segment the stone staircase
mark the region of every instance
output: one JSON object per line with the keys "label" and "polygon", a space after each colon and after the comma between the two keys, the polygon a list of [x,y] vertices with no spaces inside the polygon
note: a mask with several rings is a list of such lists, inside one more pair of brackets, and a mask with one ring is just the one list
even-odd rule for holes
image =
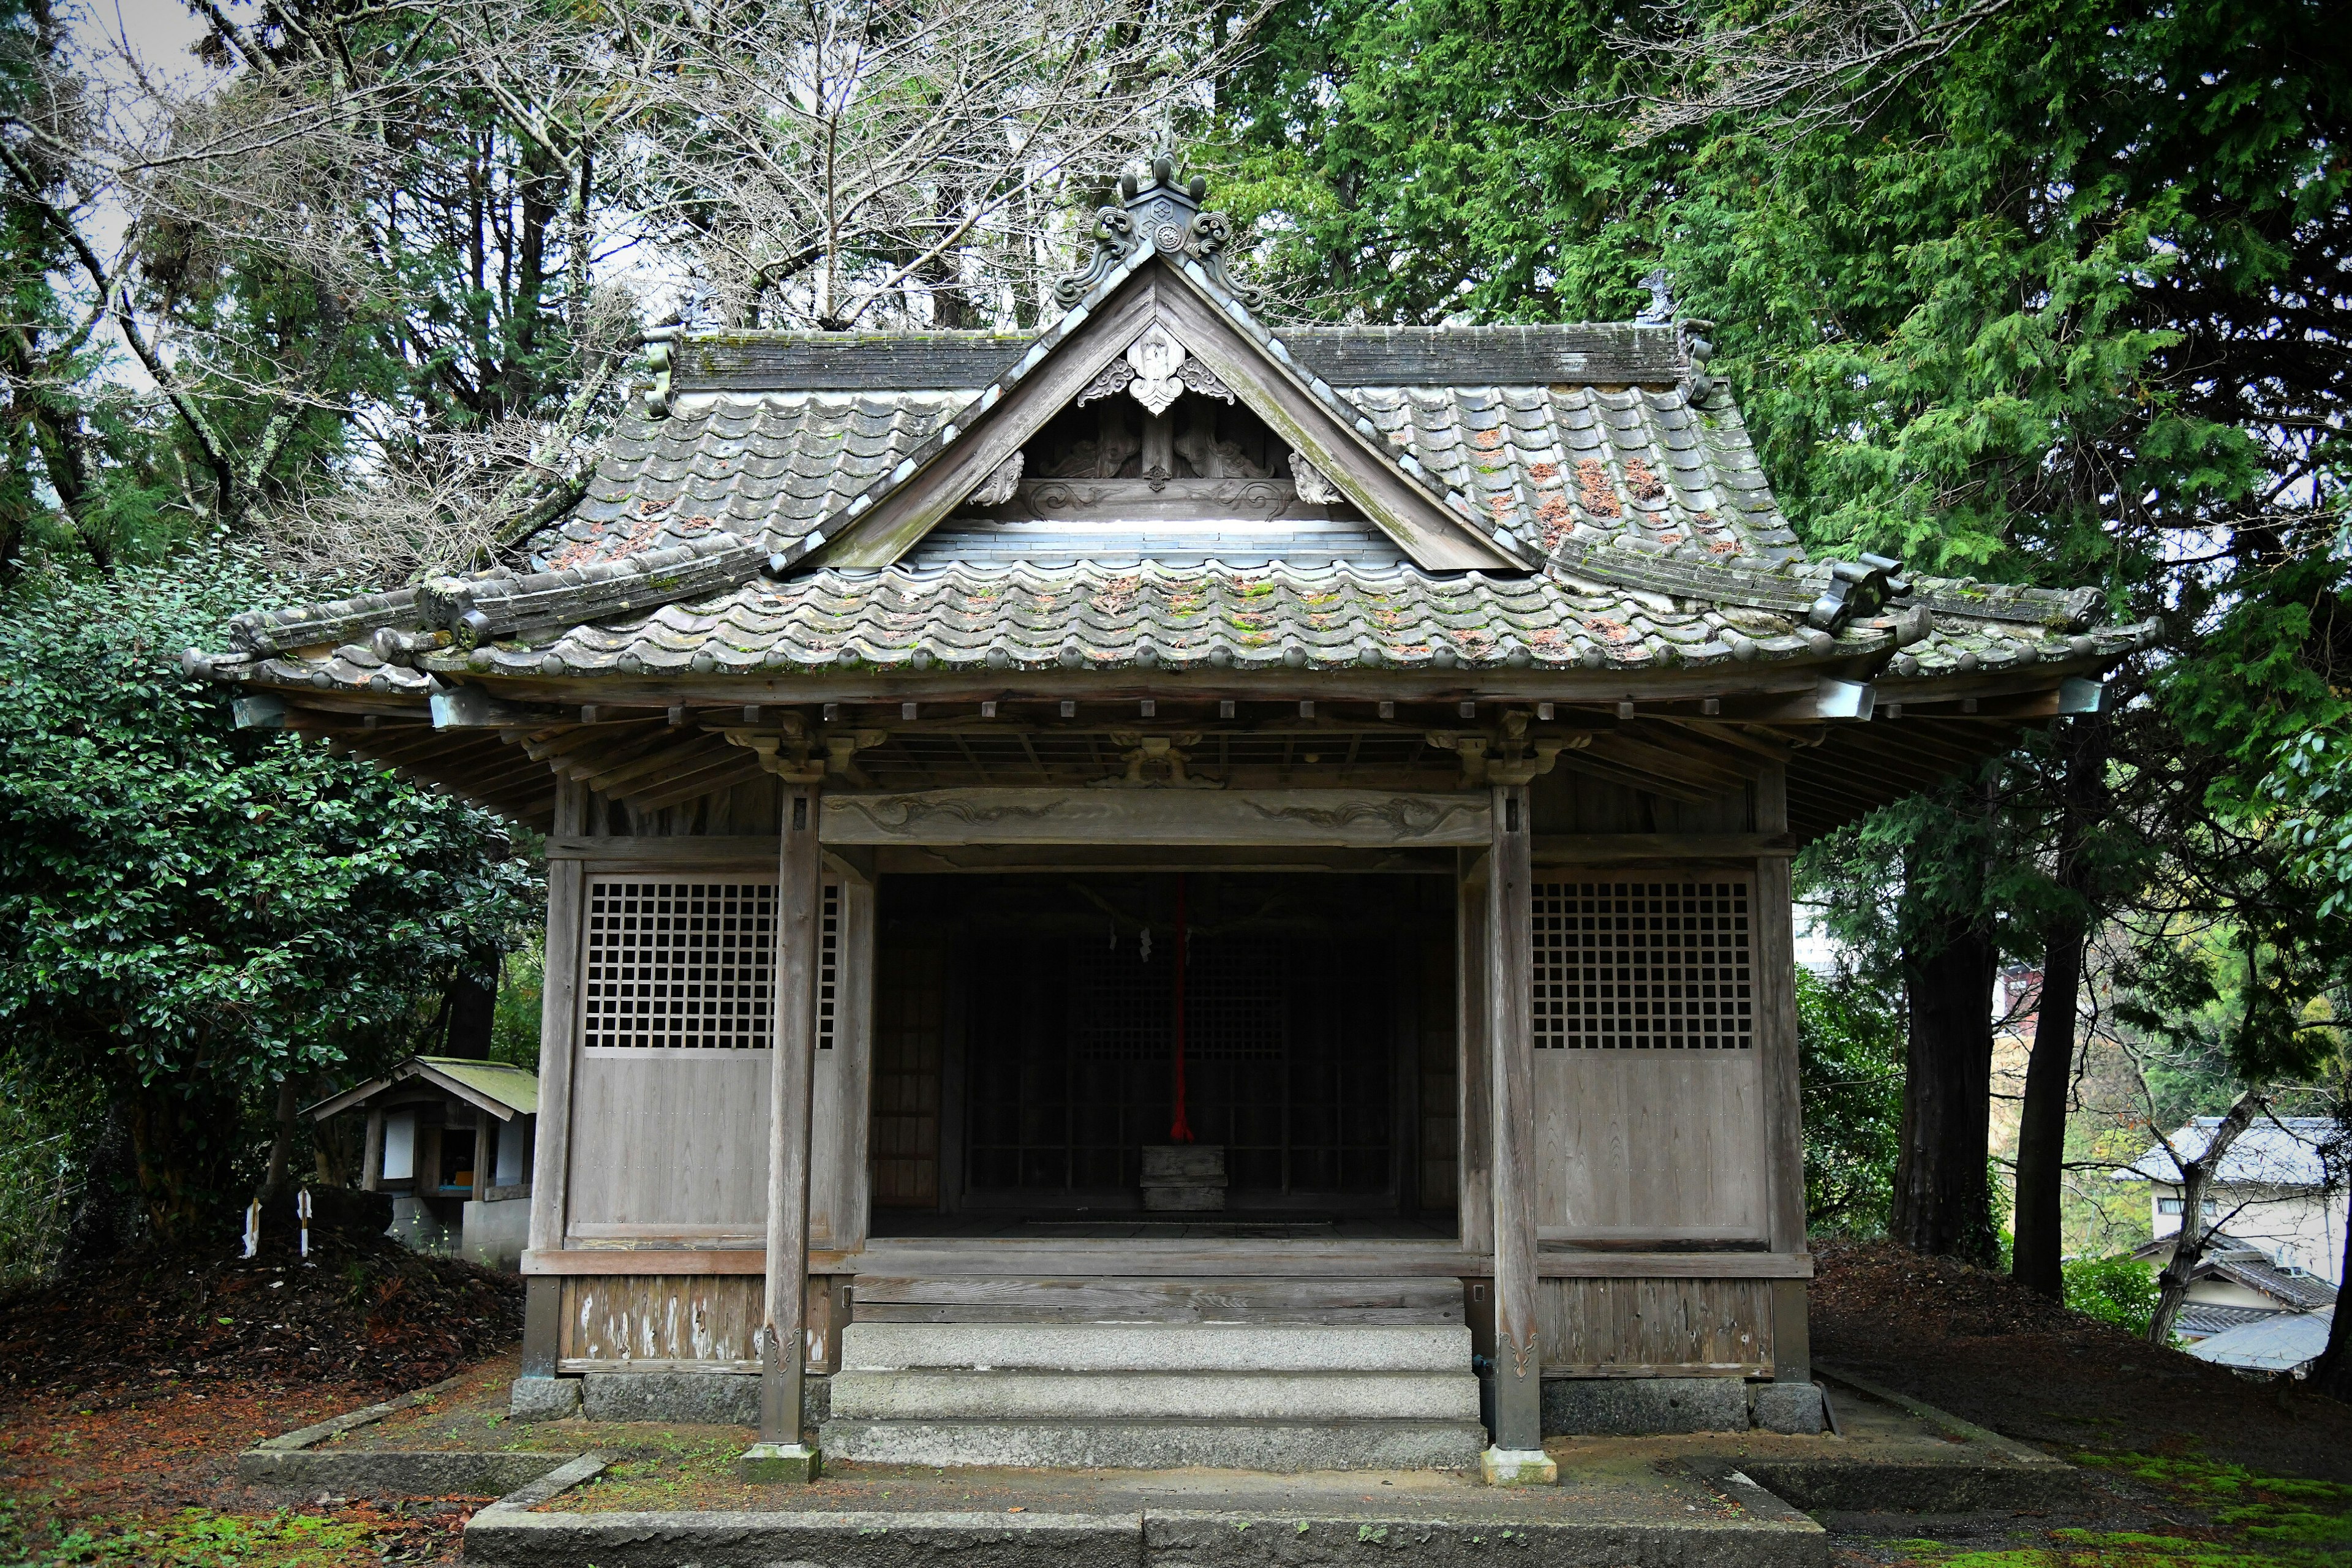
{"label": "stone staircase", "polygon": [[1458,1280],[1448,1279],[1054,1279],[859,1278],[821,1442],[829,1459],[908,1465],[1144,1468],[1197,1466],[1270,1470],[1475,1468],[1486,1443]]}

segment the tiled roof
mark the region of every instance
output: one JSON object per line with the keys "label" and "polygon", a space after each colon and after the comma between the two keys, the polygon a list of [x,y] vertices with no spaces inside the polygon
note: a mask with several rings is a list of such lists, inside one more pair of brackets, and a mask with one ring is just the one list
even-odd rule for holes
{"label": "tiled roof", "polygon": [[1566,536],[1591,543],[1606,541],[1695,562],[1767,568],[1804,559],[1795,536],[1780,514],[1737,413],[1726,408],[1694,410],[1684,389],[1488,386],[1339,388],[1341,396],[1365,413],[1389,442],[1407,451],[1447,486],[1470,498],[1489,527],[1506,528],[1549,550]]}
{"label": "tiled roof", "polygon": [[[2260,1118],[2245,1129],[2224,1153],[2215,1178],[2221,1184],[2300,1186],[2322,1186],[2327,1178],[2323,1151],[2336,1134],[2334,1120],[2323,1117]],[[2170,1153],[2159,1143],[2115,1175],[2117,1180],[2140,1179],[2176,1184],[2182,1179]],[[2200,1158],[2221,1119],[2200,1116],[2172,1133],[2170,1142],[2192,1160]]]}
{"label": "tiled roof", "polygon": [[531,542],[534,570],[552,570],[681,545],[722,530],[772,550],[804,537],[818,522],[888,473],[978,392],[817,392],[682,396],[664,418],[635,409],[615,432],[581,504]]}
{"label": "tiled roof", "polygon": [[[1902,616],[1857,623],[1835,638],[1771,613],[1703,605],[1541,575],[1432,577],[1414,569],[1171,567],[1150,562],[1135,566],[894,568],[877,573],[816,572],[779,582],[762,579],[638,614],[431,656],[434,667],[509,677],[871,668],[1220,668],[1325,670],[1373,666],[1414,669],[1530,668],[1629,671],[1882,653],[1907,634]],[[2086,638],[1950,621],[1935,625],[1907,650],[1946,665],[1966,654],[1986,669],[2021,667],[2127,649],[2142,628],[2106,628]],[[321,656],[269,658],[248,668],[263,683],[421,694],[427,676],[352,643]]]}

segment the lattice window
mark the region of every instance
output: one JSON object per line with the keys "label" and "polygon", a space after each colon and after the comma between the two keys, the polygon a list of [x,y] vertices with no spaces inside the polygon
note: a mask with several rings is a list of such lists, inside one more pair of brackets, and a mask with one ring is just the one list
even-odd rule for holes
{"label": "lattice window", "polygon": [[1744,881],[1628,882],[1539,881],[1533,885],[1533,1032],[1538,1048],[1722,1049],[1751,1047],[1753,1009],[1748,888]]}
{"label": "lattice window", "polygon": [[618,878],[592,879],[588,894],[583,1009],[583,1043],[592,1047],[766,1048],[772,1034],[772,973],[776,922],[775,890],[772,882],[711,882]]}
{"label": "lattice window", "polygon": [[819,912],[819,946],[817,977],[816,1043],[819,1049],[831,1049],[835,1046],[839,984],[839,961],[842,916],[842,889],[840,883],[827,879],[822,885]]}

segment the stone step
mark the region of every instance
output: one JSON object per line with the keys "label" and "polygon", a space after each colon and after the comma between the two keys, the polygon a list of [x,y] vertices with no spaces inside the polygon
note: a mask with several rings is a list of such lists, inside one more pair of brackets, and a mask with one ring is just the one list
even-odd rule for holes
{"label": "stone step", "polygon": [[1470,1366],[1471,1339],[1467,1327],[1444,1325],[1320,1325],[1189,1323],[880,1323],[856,1317],[841,1332],[842,1372],[890,1371],[912,1368],[1035,1369],[1083,1372],[1465,1372]]}
{"label": "stone step", "polygon": [[1465,1321],[1461,1285],[1454,1278],[1013,1278],[987,1277],[885,1278],[860,1276],[854,1288],[855,1316],[867,1321],[938,1322],[1121,1321],[1374,1324],[1383,1325],[1460,1324]]}
{"label": "stone step", "polygon": [[1480,1389],[1471,1372],[1272,1373],[981,1371],[934,1370],[839,1373],[831,1381],[830,1407],[835,1418],[999,1420],[1165,1418],[1236,1420],[1351,1420],[1476,1421]]}
{"label": "stone step", "polygon": [[821,1446],[828,1460],[931,1467],[993,1467],[1098,1469],[1154,1469],[1198,1467],[1280,1472],[1340,1469],[1475,1469],[1487,1441],[1485,1429],[1474,1421],[1351,1420],[1054,1420],[1017,1421],[852,1419],[835,1416],[821,1428]]}

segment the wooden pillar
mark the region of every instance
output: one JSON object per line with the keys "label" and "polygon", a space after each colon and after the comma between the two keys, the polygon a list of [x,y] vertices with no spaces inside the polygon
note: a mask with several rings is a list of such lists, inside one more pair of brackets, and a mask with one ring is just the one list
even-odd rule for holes
{"label": "wooden pillar", "polygon": [[[779,868],[763,1318],[759,1446],[785,1453],[763,1455],[758,1462],[772,1467],[802,1454],[810,1204],[809,1194],[823,858],[818,837],[818,785],[788,782],[783,789]],[[805,1473],[777,1473],[772,1479],[814,1479],[814,1465]]]}
{"label": "wooden pillar", "polygon": [[[585,874],[582,861],[566,858],[548,862],[548,903],[543,964],[541,1041],[539,1075],[538,1135],[533,1154],[531,1201],[528,1243],[532,1251],[555,1251],[564,1247],[572,1088],[579,1040],[580,963],[584,915]],[[562,1280],[552,1276],[530,1276],[527,1280],[522,1373],[526,1376],[554,1376],[558,1365]],[[577,780],[558,780],[551,835],[575,837],[583,832],[588,804],[588,786]]]}
{"label": "wooden pillar", "polygon": [[[1808,1248],[1801,1121],[1801,1093],[1794,972],[1792,878],[1790,861],[1774,856],[1756,862],[1754,909],[1755,1034],[1763,1094],[1767,1175],[1767,1223],[1770,1250],[1777,1254],[1802,1254]],[[1811,1382],[1806,1282],[1801,1279],[1780,1279],[1772,1286],[1772,1358],[1776,1381]],[[1768,769],[1756,784],[1756,830],[1780,835],[1788,831],[1785,771]]]}
{"label": "wooden pillar", "polygon": [[1532,1064],[1532,942],[1530,815],[1524,784],[1496,784],[1493,790],[1492,845],[1487,886],[1489,1048],[1492,1056],[1492,1174],[1496,1317],[1494,1446],[1484,1467],[1489,1482],[1507,1484],[1557,1480],[1556,1468],[1542,1458],[1540,1348],[1537,1328],[1538,1296],[1534,1104]]}
{"label": "wooden pillar", "polygon": [[1462,1249],[1483,1259],[1492,1253],[1494,1241],[1490,1137],[1493,1100],[1488,980],[1492,963],[1487,938],[1487,851],[1464,851],[1457,883],[1457,1100],[1458,1110],[1456,1188],[1458,1236]]}

